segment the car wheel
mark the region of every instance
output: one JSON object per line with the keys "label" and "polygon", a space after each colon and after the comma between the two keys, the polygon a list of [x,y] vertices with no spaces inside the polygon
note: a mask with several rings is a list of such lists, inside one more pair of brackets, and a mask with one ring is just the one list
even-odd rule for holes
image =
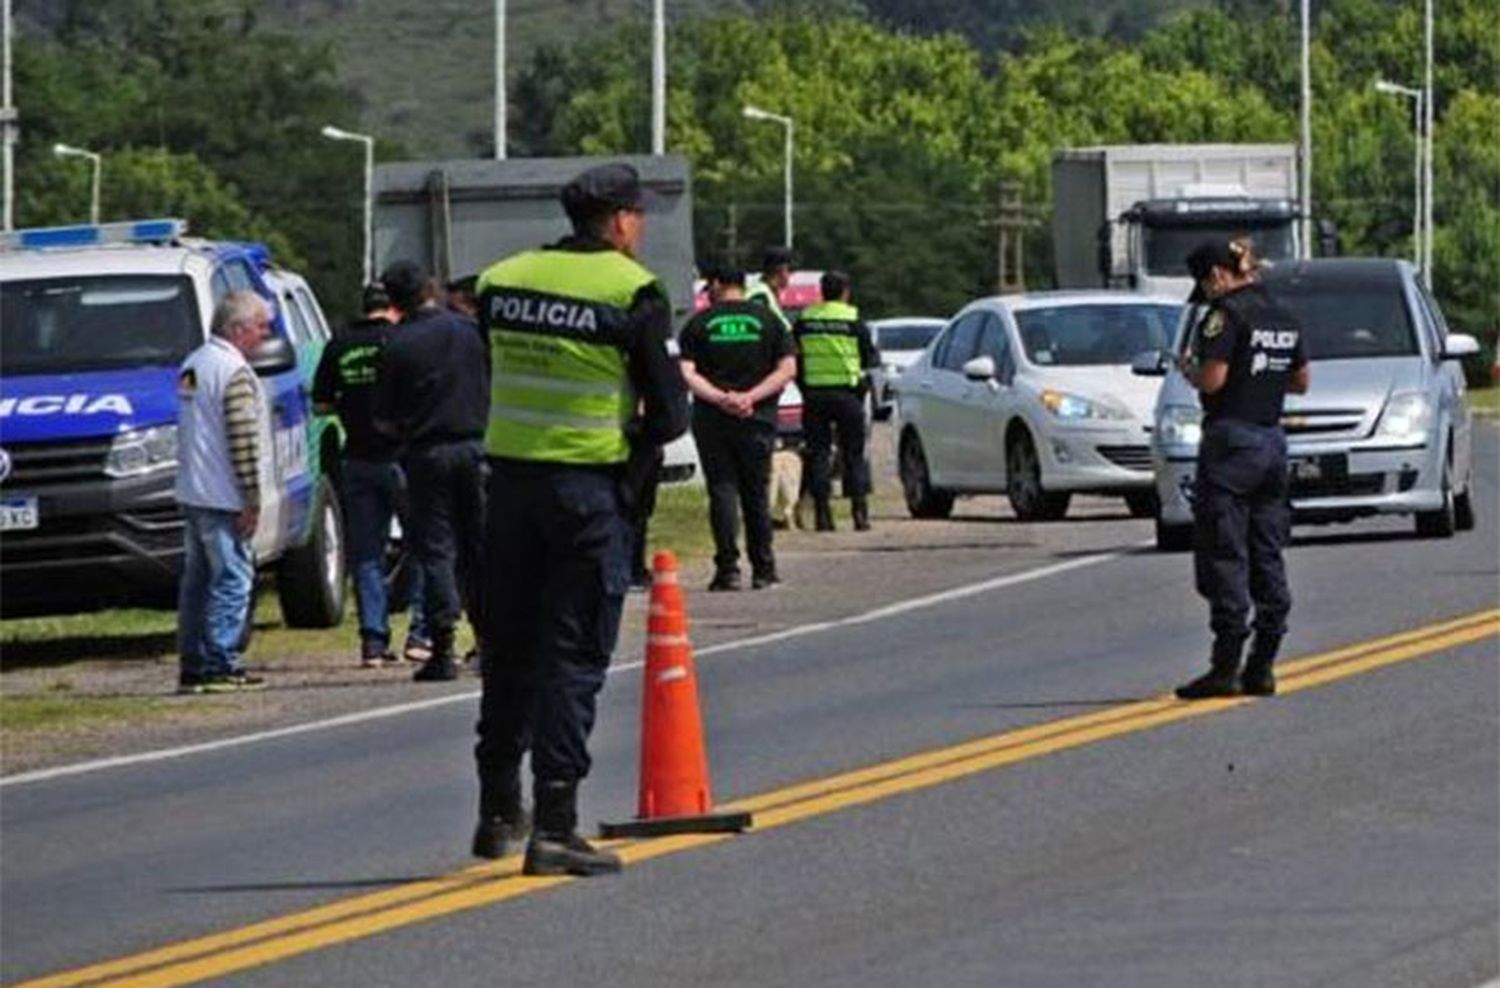
{"label": "car wheel", "polygon": [[1042,488],[1040,461],[1030,436],[1023,433],[1012,440],[1007,450],[1007,492],[1010,503],[1017,517],[1023,521],[1040,521],[1061,519],[1065,516],[1072,496],[1066,492],[1047,492]]}
{"label": "car wheel", "polygon": [[1127,493],[1124,498],[1128,509],[1132,517],[1139,518],[1153,518],[1158,514],[1160,505],[1156,492],[1152,490]]}
{"label": "car wheel", "polygon": [[936,490],[932,486],[924,452],[920,440],[914,432],[908,432],[901,440],[898,461],[898,471],[907,508],[912,517],[921,519],[946,518],[951,514],[954,503],[954,495],[949,492]]}
{"label": "car wheel", "polygon": [[1457,527],[1456,499],[1453,493],[1450,478],[1451,464],[1445,466],[1442,479],[1442,507],[1434,511],[1415,513],[1415,529],[1418,536],[1424,538],[1449,538],[1453,536]]}
{"label": "car wheel", "polygon": [[289,551],[282,557],[277,570],[277,589],[284,620],[290,628],[324,628],[337,626],[342,619],[345,605],[345,560],[341,510],[330,481],[325,477],[318,484],[314,501],[315,518],[313,531],[305,544]]}
{"label": "car wheel", "polygon": [[1463,491],[1454,495],[1454,510],[1455,530],[1460,531],[1469,531],[1474,529],[1476,521],[1472,497],[1472,475]]}
{"label": "car wheel", "polygon": [[1155,525],[1155,538],[1157,551],[1168,552],[1179,552],[1186,551],[1192,548],[1193,536],[1193,529],[1191,525],[1176,525],[1164,523],[1158,518]]}

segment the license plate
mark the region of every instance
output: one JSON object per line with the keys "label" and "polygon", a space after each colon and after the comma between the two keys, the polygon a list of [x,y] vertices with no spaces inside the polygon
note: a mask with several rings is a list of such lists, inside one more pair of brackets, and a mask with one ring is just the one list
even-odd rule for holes
{"label": "license plate", "polygon": [[1302,481],[1317,481],[1323,479],[1323,465],[1319,459],[1315,457],[1292,459],[1290,463],[1290,471],[1292,479]]}
{"label": "license plate", "polygon": [[1322,455],[1295,457],[1291,458],[1289,464],[1291,481],[1307,483],[1340,483],[1347,479],[1347,457],[1343,454],[1326,454]]}
{"label": "license plate", "polygon": [[39,513],[37,497],[31,496],[11,496],[0,499],[0,531],[29,530],[39,528]]}

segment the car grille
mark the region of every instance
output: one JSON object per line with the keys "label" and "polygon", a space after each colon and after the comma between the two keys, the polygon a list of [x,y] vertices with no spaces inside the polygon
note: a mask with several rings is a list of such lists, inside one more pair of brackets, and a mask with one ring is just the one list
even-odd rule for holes
{"label": "car grille", "polygon": [[1337,409],[1301,409],[1283,414],[1282,428],[1289,438],[1296,437],[1320,438],[1358,435],[1365,415],[1364,409],[1354,408]]}
{"label": "car grille", "polygon": [[1145,445],[1108,445],[1097,447],[1098,452],[1111,463],[1125,469],[1148,472],[1153,469],[1150,447]]}
{"label": "car grille", "polygon": [[110,445],[107,441],[90,440],[78,442],[54,443],[6,447],[12,462],[11,475],[5,481],[7,487],[37,486],[95,479],[102,476]]}
{"label": "car grille", "polygon": [[1290,486],[1290,496],[1294,499],[1303,499],[1329,497],[1371,496],[1382,494],[1385,478],[1383,473],[1326,476],[1317,480],[1293,480]]}

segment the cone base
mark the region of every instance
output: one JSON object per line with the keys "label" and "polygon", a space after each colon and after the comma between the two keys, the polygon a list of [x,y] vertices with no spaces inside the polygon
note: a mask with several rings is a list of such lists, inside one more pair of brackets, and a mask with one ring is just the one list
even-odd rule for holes
{"label": "cone base", "polygon": [[752,824],[752,815],[748,812],[732,812],[683,817],[669,817],[600,824],[600,838],[645,837],[654,837],[693,833],[726,833],[743,831]]}

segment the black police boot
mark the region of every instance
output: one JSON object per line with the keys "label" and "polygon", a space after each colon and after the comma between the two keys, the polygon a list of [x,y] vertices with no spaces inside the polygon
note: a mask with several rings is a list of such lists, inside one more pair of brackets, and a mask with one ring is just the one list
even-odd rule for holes
{"label": "black police boot", "polygon": [[472,842],[472,853],[476,858],[497,859],[504,857],[511,842],[525,838],[531,830],[531,819],[522,804],[519,780],[513,777],[508,781],[481,778],[480,797],[480,815]]}
{"label": "black police boot", "polygon": [[815,530],[819,532],[831,532],[836,530],[829,500],[816,500],[814,505],[815,525]]}
{"label": "black police boot", "polygon": [[871,529],[868,501],[865,497],[854,497],[851,501],[851,509],[854,528],[858,531],[867,531]]}
{"label": "black police boot", "polygon": [[413,681],[424,682],[450,681],[458,678],[459,672],[453,653],[453,629],[440,630],[434,634],[432,655],[416,671],[413,676]]}
{"label": "black police boot", "polygon": [[522,871],[524,875],[541,876],[572,875],[582,877],[614,873],[621,871],[621,862],[618,855],[592,847],[576,830],[576,782],[538,782],[535,789],[536,807],[535,827],[527,847]]}
{"label": "black police boot", "polygon": [[1270,696],[1276,693],[1276,681],[1273,671],[1273,666],[1279,647],[1281,638],[1257,635],[1253,642],[1240,677],[1241,688],[1246,695],[1255,696]]}
{"label": "black police boot", "polygon": [[1240,696],[1240,688],[1237,676],[1243,642],[1237,639],[1217,639],[1214,644],[1209,672],[1175,689],[1176,697],[1187,700]]}

